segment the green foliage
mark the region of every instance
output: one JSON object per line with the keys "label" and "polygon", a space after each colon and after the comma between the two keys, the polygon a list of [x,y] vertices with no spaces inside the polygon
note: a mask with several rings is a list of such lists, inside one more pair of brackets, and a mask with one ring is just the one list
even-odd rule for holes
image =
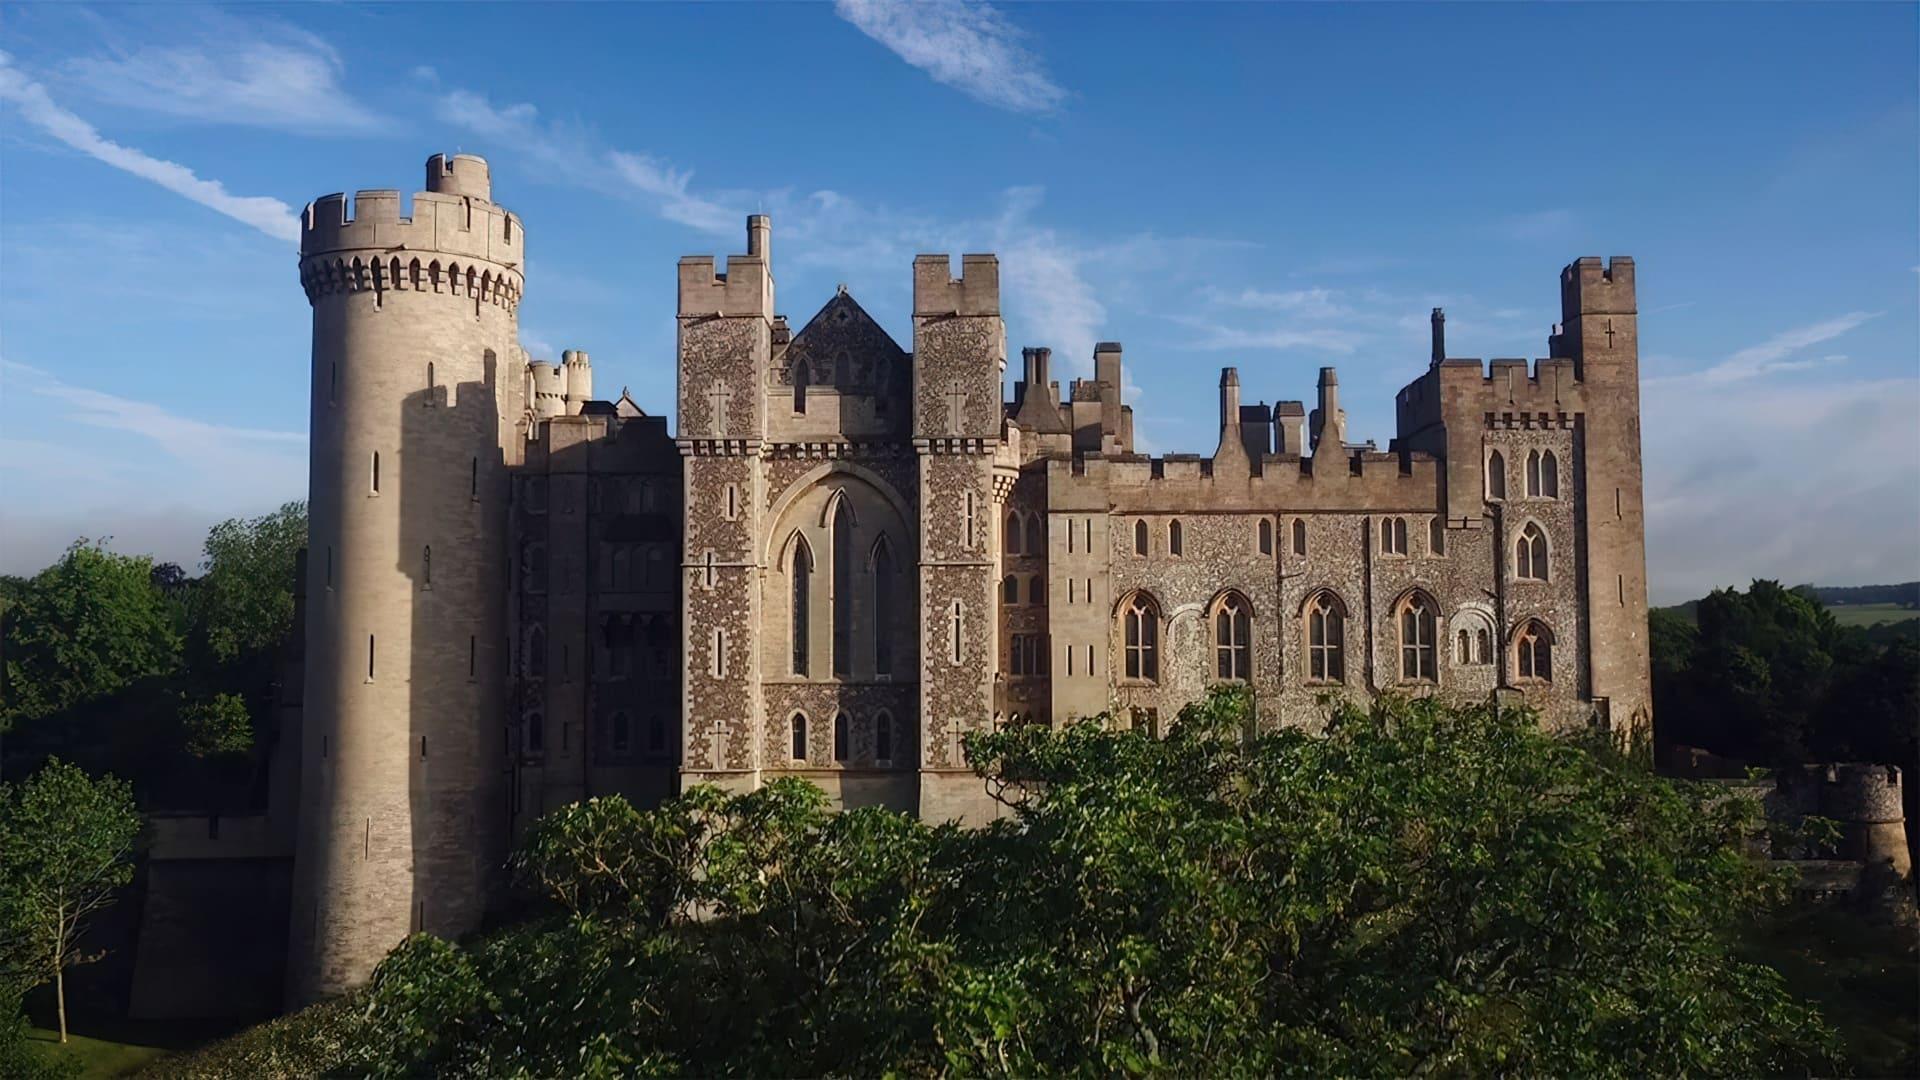
{"label": "green foliage", "polygon": [[198,758],[244,754],[252,748],[254,740],[252,724],[246,702],[239,695],[222,693],[203,700],[184,703],[180,710],[180,718],[184,731],[186,752]]}
{"label": "green foliage", "polygon": [[1654,778],[1610,748],[1552,740],[1529,714],[1396,701],[1341,711],[1322,737],[1287,731],[1248,738],[1245,693],[1224,689],[1186,710],[1165,740],[1085,722],[1058,732],[1032,726],[969,739],[969,758],[1012,813],[984,830],[932,827],[878,808],[832,813],[819,790],[790,779],[738,796],[702,787],[647,813],[608,797],[562,811],[534,829],[514,868],[545,914],[465,950],[417,936],[382,964],[336,1065],[351,1073],[513,1076],[920,1074],[1654,1075],[1802,1073],[1835,1069],[1831,1031],[1766,968],[1740,961],[1731,943],[1784,892],[1781,878],[1741,849],[1761,821],[1753,802]]}
{"label": "green foliage", "polygon": [[305,502],[289,502],[270,514],[248,520],[230,519],[212,527],[205,544],[205,572],[194,590],[195,622],[213,656],[220,661],[230,661],[244,654],[277,647],[291,629],[294,610],[293,589],[297,553],[307,542],[307,514]]}
{"label": "green foliage", "polygon": [[346,1034],[363,1022],[364,995],[356,994],[327,1001],[249,1029],[187,1054],[167,1056],[138,1073],[145,1080],[232,1080],[243,1077],[252,1080],[307,1080],[340,1068],[345,1059]]}
{"label": "green foliage", "polygon": [[[7,919],[0,932],[0,1000],[17,1000],[30,988],[60,977],[65,968],[99,958],[76,951],[89,916],[111,903],[114,891],[132,880],[132,846],[143,824],[127,784],[109,775],[95,781],[78,768],[54,759],[20,785],[0,783],[0,915]],[[60,1002],[63,1039],[65,1034],[64,995]]]}
{"label": "green foliage", "polygon": [[81,540],[70,546],[59,561],[31,579],[6,611],[5,697],[0,702],[0,729],[53,714],[115,694],[141,679],[173,672],[178,662],[181,644],[177,611],[151,582],[151,559],[113,554],[100,543]]}
{"label": "green foliage", "polygon": [[17,1003],[0,998],[0,1076],[13,1080],[71,1080],[81,1074],[80,1063],[72,1056],[56,1052],[29,1039],[29,1028],[25,1017],[20,1014]]}

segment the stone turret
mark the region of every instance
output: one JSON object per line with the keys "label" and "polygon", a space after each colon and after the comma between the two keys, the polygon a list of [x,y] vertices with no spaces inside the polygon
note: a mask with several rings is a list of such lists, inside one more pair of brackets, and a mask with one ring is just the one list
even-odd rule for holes
{"label": "stone turret", "polygon": [[394,190],[327,195],[307,206],[301,220],[299,274],[312,307],[310,491],[301,811],[289,943],[288,1000],[297,1006],[362,984],[381,957],[411,931],[456,937],[478,926],[505,849],[506,566],[508,421],[524,409],[516,314],[524,283],[524,236],[516,217],[492,202],[487,164],[472,155],[435,156],[407,217]]}

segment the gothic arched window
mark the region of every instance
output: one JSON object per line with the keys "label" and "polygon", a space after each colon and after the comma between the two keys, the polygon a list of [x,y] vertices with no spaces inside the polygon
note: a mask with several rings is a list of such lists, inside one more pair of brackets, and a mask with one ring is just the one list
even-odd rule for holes
{"label": "gothic arched window", "polygon": [[1222,680],[1251,680],[1251,616],[1249,603],[1237,593],[1229,593],[1216,603],[1212,617],[1216,663],[1216,677]]}
{"label": "gothic arched window", "polygon": [[1003,547],[1006,554],[1021,554],[1023,533],[1019,512],[1009,511],[1006,517],[1003,532]]}
{"label": "gothic arched window", "polygon": [[1525,494],[1532,497],[1541,495],[1541,469],[1540,454],[1537,449],[1529,451],[1525,464]]}
{"label": "gothic arched window", "polygon": [[1305,556],[1307,552],[1307,527],[1304,519],[1295,518],[1292,523],[1292,547],[1294,556]]}
{"label": "gothic arched window", "polygon": [[852,513],[846,498],[840,497],[834,509],[831,528],[832,542],[832,668],[834,675],[844,677],[850,674],[852,654],[851,639],[853,628],[853,574],[854,562]]}
{"label": "gothic arched window", "polygon": [[1548,561],[1548,544],[1544,533],[1537,523],[1528,523],[1515,543],[1515,576],[1522,580],[1546,581],[1550,579]]}
{"label": "gothic arched window", "polygon": [[[1149,532],[1147,524],[1144,520],[1137,520],[1134,527],[1134,553],[1139,556],[1144,556],[1148,554],[1149,546]],[[1091,546],[1091,538],[1089,538],[1089,546]]]}
{"label": "gothic arched window", "polygon": [[893,720],[890,714],[883,710],[874,716],[874,752],[876,760],[880,762],[889,762],[893,755]]}
{"label": "gothic arched window", "polygon": [[1184,539],[1182,523],[1177,519],[1170,522],[1168,528],[1168,550],[1170,555],[1177,556],[1183,555]]}
{"label": "gothic arched window", "polygon": [[803,538],[796,534],[793,545],[790,570],[791,590],[790,634],[792,645],[792,674],[806,676],[810,669],[810,638],[809,634],[810,600],[814,562],[810,549]]}
{"label": "gothic arched window", "polygon": [[791,372],[791,380],[793,388],[793,413],[805,415],[807,389],[810,377],[809,369],[804,357],[796,357],[793,362]]}
{"label": "gothic arched window", "polygon": [[1274,546],[1273,525],[1271,520],[1263,518],[1257,524],[1257,541],[1259,553],[1263,555],[1272,555]]}
{"label": "gothic arched window", "polygon": [[1025,523],[1025,540],[1024,547],[1025,553],[1031,556],[1045,555],[1044,527],[1042,514],[1035,514],[1027,517]]}
{"label": "gothic arched window", "polygon": [[1483,666],[1492,663],[1491,637],[1491,625],[1484,615],[1475,613],[1456,620],[1455,666]]}
{"label": "gothic arched window", "polygon": [[1379,519],[1381,549],[1382,553],[1403,556],[1407,554],[1407,529],[1406,520],[1401,517]]}
{"label": "gothic arched window", "polygon": [[1548,498],[1558,498],[1558,464],[1555,454],[1550,450],[1542,452],[1541,461],[1541,495]]}
{"label": "gothic arched window", "polygon": [[1438,514],[1429,519],[1429,554],[1436,556],[1444,555],[1445,547],[1445,519]]}
{"label": "gothic arched window", "polygon": [[791,735],[790,755],[793,761],[805,761],[807,757],[808,740],[807,735],[807,719],[804,714],[796,712],[790,719]]}
{"label": "gothic arched window", "polygon": [[1310,680],[1316,682],[1344,682],[1344,607],[1333,593],[1322,590],[1309,599],[1305,609],[1305,634]]}
{"label": "gothic arched window", "polygon": [[845,763],[850,758],[850,720],[845,712],[836,713],[833,724],[833,757],[836,762]]}
{"label": "gothic arched window", "polygon": [[1544,682],[1551,681],[1553,636],[1551,630],[1538,620],[1529,620],[1516,637],[1516,669],[1519,679]]}
{"label": "gothic arched window", "polygon": [[1129,598],[1121,613],[1124,648],[1124,670],[1126,678],[1151,682],[1158,680],[1158,612],[1152,600],[1144,594],[1137,593]]}
{"label": "gothic arched window", "polygon": [[1402,681],[1437,681],[1437,615],[1432,601],[1421,594],[1415,593],[1400,604],[1399,616],[1400,648],[1400,677]]}
{"label": "gothic arched window", "polygon": [[874,545],[872,560],[873,588],[873,615],[875,650],[874,660],[876,675],[890,675],[892,667],[892,645],[893,637],[892,614],[894,583],[893,557],[886,539],[883,535]]}
{"label": "gothic arched window", "polygon": [[1488,455],[1486,484],[1487,498],[1491,501],[1504,500],[1506,496],[1506,469],[1504,457],[1500,451],[1494,450]]}

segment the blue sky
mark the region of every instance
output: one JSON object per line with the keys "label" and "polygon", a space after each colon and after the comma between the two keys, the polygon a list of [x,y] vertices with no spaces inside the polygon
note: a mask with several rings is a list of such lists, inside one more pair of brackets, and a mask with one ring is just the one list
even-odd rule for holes
{"label": "blue sky", "polygon": [[1338,365],[1355,436],[1388,441],[1393,393],[1425,366],[1427,309],[1446,307],[1452,356],[1538,356],[1557,313],[1557,270],[1578,255],[1633,254],[1640,270],[1650,574],[1659,602],[1760,576],[1849,584],[1920,576],[1920,131],[1915,5],[1002,5],[847,0],[837,5],[0,6],[0,572],[30,572],[83,533],[194,566],[207,525],[304,495],[308,313],[296,280],[291,215],[317,194],[366,187],[418,188],[426,155],[456,148],[491,158],[497,198],[523,216],[530,238],[522,337],[537,356],[588,348],[603,397],[628,387],[645,408],[671,411],[675,259],[741,249],[744,214],[772,213],[781,308],[799,324],[843,283],[903,343],[914,252],[1000,252],[1011,345],[1050,344],[1063,377],[1087,372],[1094,340],[1123,340],[1143,450],[1210,452],[1216,441],[1216,369],[1237,364],[1249,401],[1310,397],[1318,366]]}

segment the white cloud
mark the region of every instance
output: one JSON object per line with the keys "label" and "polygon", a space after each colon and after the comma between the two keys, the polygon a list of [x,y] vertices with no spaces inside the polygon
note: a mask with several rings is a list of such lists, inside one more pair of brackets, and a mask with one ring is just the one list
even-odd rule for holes
{"label": "white cloud", "polygon": [[1212,302],[1225,306],[1264,311],[1281,312],[1308,317],[1331,318],[1352,314],[1352,308],[1335,300],[1335,291],[1322,287],[1291,290],[1265,290],[1249,287],[1234,292],[1211,287],[1204,291],[1204,296]]}
{"label": "white cloud", "polygon": [[219,181],[202,179],[186,166],[159,159],[103,138],[90,123],[54,102],[43,86],[17,69],[8,54],[0,51],[0,99],[12,103],[27,122],[70,147],[111,166],[130,173],[288,243],[298,242],[298,220],[291,206],[272,197],[232,195]]}
{"label": "white cloud", "polygon": [[[457,89],[439,95],[438,117],[445,122],[515,149],[522,156],[538,159],[550,166],[553,173],[609,195],[638,198],[650,204],[661,217],[707,233],[732,236],[743,230],[744,213],[729,207],[721,198],[694,194],[691,171],[676,169],[647,154],[605,148],[584,131],[541,122],[537,108],[528,102],[495,107],[483,94]],[[420,75],[431,80],[431,70]]]}
{"label": "white cloud", "polygon": [[1093,348],[1106,322],[1106,311],[1080,269],[1092,260],[1062,239],[1056,230],[1035,224],[1031,219],[1044,194],[1037,186],[1009,189],[1004,210],[995,226],[994,241],[1002,261],[1002,297],[1010,312],[1035,339],[1054,349],[1065,360],[1064,371],[1082,370],[1090,366]]}
{"label": "white cloud", "polygon": [[1843,315],[1780,332],[1763,342],[1737,351],[1725,360],[1706,369],[1644,380],[1650,386],[1670,386],[1682,382],[1719,386],[1782,372],[1825,366],[1845,361],[1845,356],[1831,355],[1809,360],[1789,360],[1790,356],[1806,348],[1840,337],[1876,317],[1878,313],[1852,312]]}
{"label": "white cloud", "polygon": [[247,23],[209,13],[199,39],[189,44],[144,44],[126,53],[73,59],[62,66],[62,74],[77,87],[105,103],[204,122],[255,126],[309,133],[358,134],[381,128],[386,121],[354,99],[342,82],[345,69],[339,54],[320,38],[299,29],[275,23]]}
{"label": "white cloud", "polygon": [[1060,107],[1068,93],[1048,78],[1039,59],[1019,43],[1023,33],[991,5],[965,0],[836,0],[835,13],[934,79],[984,103],[1015,112],[1045,113]]}

